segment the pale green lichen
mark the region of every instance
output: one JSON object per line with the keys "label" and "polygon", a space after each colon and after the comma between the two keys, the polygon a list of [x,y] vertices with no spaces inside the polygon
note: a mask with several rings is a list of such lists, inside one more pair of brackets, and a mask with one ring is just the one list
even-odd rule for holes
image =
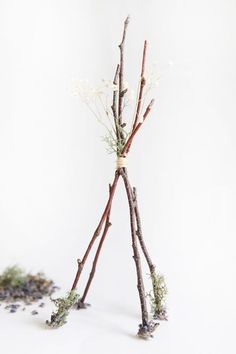
{"label": "pale green lichen", "polygon": [[46,324],[49,326],[53,328],[57,328],[67,323],[67,318],[72,307],[77,303],[79,299],[79,295],[74,291],[70,291],[65,297],[55,299],[51,299],[55,305],[57,309],[56,311],[52,313],[50,320],[49,322],[47,319]]}
{"label": "pale green lichen", "polygon": [[163,275],[157,274],[154,271],[151,275],[151,278],[153,289],[148,295],[151,305],[151,310],[155,319],[163,320],[167,320],[166,308],[165,307],[165,300],[167,293],[167,289],[164,277]]}

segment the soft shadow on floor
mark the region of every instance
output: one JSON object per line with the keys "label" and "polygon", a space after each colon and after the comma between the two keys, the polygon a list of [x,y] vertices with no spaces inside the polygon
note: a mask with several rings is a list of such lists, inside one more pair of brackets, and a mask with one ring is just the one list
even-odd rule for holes
{"label": "soft shadow on floor", "polygon": [[107,303],[107,307],[108,311],[112,311],[111,310],[115,312],[122,313],[138,320],[140,316],[139,317],[139,313],[134,310],[129,308],[128,305],[124,304],[125,303],[120,304],[116,302],[114,302],[114,303],[110,301]]}
{"label": "soft shadow on floor", "polygon": [[51,329],[47,326],[46,321],[46,319],[38,318],[36,316],[31,318],[30,318],[27,322],[32,325],[39,328],[40,329],[45,330],[49,330]]}

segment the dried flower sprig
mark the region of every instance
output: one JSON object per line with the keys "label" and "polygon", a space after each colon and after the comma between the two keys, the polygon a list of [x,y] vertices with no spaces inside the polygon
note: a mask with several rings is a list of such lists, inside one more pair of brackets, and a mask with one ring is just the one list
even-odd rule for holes
{"label": "dried flower sprig", "polygon": [[118,140],[116,136],[113,132],[114,131],[109,131],[102,139],[107,145],[107,149],[106,149],[109,154],[114,153],[116,153],[118,157],[122,155],[122,152],[128,139],[130,135],[130,133],[127,133],[123,128],[118,126],[118,131],[119,129],[120,134],[123,134],[124,139],[120,140]]}
{"label": "dried flower sprig", "polygon": [[[117,116],[114,120],[114,114],[113,107],[110,102],[111,102],[113,93],[118,93],[119,87],[118,83],[115,83],[110,80],[102,79],[100,85],[94,86],[86,79],[82,80],[78,80],[74,82],[72,91],[73,95],[79,97],[82,103],[84,103],[100,124],[105,128],[106,132],[102,139],[107,145],[107,153],[116,153],[117,156],[121,156],[124,146],[132,132],[132,125],[134,124],[134,120],[129,128],[126,123],[120,124]],[[137,92],[138,97],[139,107],[137,115],[142,122],[146,99],[152,88],[154,88],[157,83],[158,79],[154,71],[152,70],[149,77],[145,79],[145,85],[142,84],[142,80],[141,78],[138,87],[138,93],[140,89],[140,84],[143,88],[140,96]],[[123,113],[126,108],[134,103],[135,91],[130,86],[128,82],[124,80],[122,98],[121,113]],[[118,138],[122,136],[122,140]]]}

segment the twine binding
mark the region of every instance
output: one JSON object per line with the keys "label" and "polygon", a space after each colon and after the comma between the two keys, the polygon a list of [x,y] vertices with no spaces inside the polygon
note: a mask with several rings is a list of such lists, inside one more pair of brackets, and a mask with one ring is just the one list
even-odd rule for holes
{"label": "twine binding", "polygon": [[126,168],[127,166],[127,158],[124,156],[121,156],[117,157],[116,163],[116,167],[117,169],[122,168]]}

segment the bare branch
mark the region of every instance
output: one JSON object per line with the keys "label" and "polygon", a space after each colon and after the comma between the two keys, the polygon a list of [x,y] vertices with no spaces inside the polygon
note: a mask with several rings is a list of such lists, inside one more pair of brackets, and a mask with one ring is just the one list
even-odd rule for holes
{"label": "bare branch", "polygon": [[133,187],[133,191],[134,203],[135,213],[137,228],[137,232],[138,239],[140,243],[141,248],[143,252],[149,268],[150,272],[150,274],[153,274],[155,271],[155,266],[152,262],[151,258],[149,254],[143,238],[141,220],[138,206],[137,197],[137,192],[135,187]]}
{"label": "bare branch", "polygon": [[135,218],[135,209],[132,190],[130,186],[126,169],[121,169],[120,173],[123,179],[126,191],[129,206],[130,216],[131,235],[132,239],[133,256],[136,268],[137,280],[137,286],[140,300],[142,317],[142,326],[148,326],[148,314],[146,302],[144,285],[143,280],[141,265],[141,261],[137,243],[136,225]]}
{"label": "bare branch", "polygon": [[[124,46],[126,37],[126,33],[129,22],[129,16],[125,19],[124,26],[122,40],[119,46],[120,50],[120,61],[119,80],[119,94],[118,113],[118,122],[121,127],[122,121],[122,107],[124,95],[125,94],[124,89],[124,81],[123,77],[124,69]],[[122,135],[121,133],[121,137],[122,139]]]}
{"label": "bare branch", "polygon": [[[111,107],[113,114],[116,131],[116,134],[117,140],[120,140],[120,137],[118,125],[118,90],[114,90],[113,93],[113,102]],[[118,63],[116,70],[113,82],[113,85],[117,85],[118,83],[118,79],[120,67],[120,66]]]}
{"label": "bare branch", "polygon": [[148,115],[154,103],[154,99],[153,98],[147,107],[143,116],[143,122],[138,122],[136,126],[133,130],[129,138],[126,143],[122,152],[122,155],[124,155],[128,153],[129,151],[134,137],[140,128],[144,121]]}
{"label": "bare branch", "polygon": [[[105,224],[102,235],[93,261],[92,268],[90,273],[89,278],[87,283],[82,297],[81,297],[79,306],[81,306],[81,302],[83,305],[92,281],[95,273],[98,260],[102,247],[108,231],[109,227],[111,226],[110,219],[111,205],[110,208],[108,211],[106,218]],[[111,185],[109,183],[109,196],[111,195],[112,189]]]}
{"label": "bare branch", "polygon": [[134,130],[137,124],[139,118],[141,107],[143,92],[144,87],[146,83],[146,81],[144,77],[145,66],[146,56],[147,42],[145,39],[144,43],[143,54],[142,58],[141,75],[140,74],[141,78],[140,85],[138,97],[137,107],[134,121],[133,126],[133,130]]}
{"label": "bare branch", "polygon": [[79,260],[78,265],[78,269],[72,286],[71,290],[75,290],[77,286],[82,270],[91,250],[94,243],[101,231],[103,225],[106,220],[107,220],[107,216],[110,212],[112,202],[117,185],[120,175],[117,171],[115,175],[113,183],[110,189],[109,199],[108,200],[106,206],[99,223],[98,226],[95,231],[89,244],[83,257],[82,261]]}
{"label": "bare branch", "polygon": [[154,103],[154,99],[153,98],[147,107],[143,116],[144,121],[151,110]]}

